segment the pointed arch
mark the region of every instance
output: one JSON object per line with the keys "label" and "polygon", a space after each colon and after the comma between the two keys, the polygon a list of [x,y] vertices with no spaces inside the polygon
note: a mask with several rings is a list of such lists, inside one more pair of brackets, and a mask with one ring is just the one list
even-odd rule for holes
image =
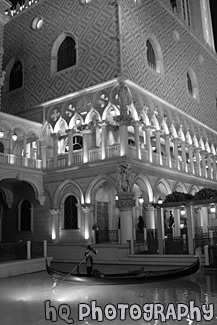
{"label": "pointed arch", "polygon": [[183,183],[179,182],[177,183],[176,183],[174,187],[173,192],[177,191],[180,192],[179,189],[180,187],[181,191],[181,192],[185,193],[189,193],[188,192],[186,187]]}
{"label": "pointed arch", "polygon": [[96,120],[97,118],[100,122],[101,121],[101,117],[99,113],[96,109],[92,108],[91,109],[88,113],[85,119],[85,124],[87,124],[94,120],[94,119]]}
{"label": "pointed arch", "polygon": [[91,195],[94,190],[97,187],[95,186],[99,186],[100,183],[103,182],[107,181],[108,182],[117,190],[117,185],[116,180],[112,177],[104,174],[100,174],[92,180],[87,189],[85,197],[85,203],[92,203],[92,199]]}
{"label": "pointed arch", "polygon": [[62,32],[55,41],[52,47],[51,54],[51,74],[52,74],[58,71],[63,70],[76,65],[77,61],[77,45],[76,47],[77,41],[75,37],[75,36],[70,33],[66,32]]}
{"label": "pointed arch", "polygon": [[136,176],[134,180],[134,183],[138,185],[141,189],[145,189],[146,188],[148,192],[148,198],[150,203],[154,201],[154,197],[152,188],[150,183],[148,179],[143,175],[140,174]]}
{"label": "pointed arch", "polygon": [[157,200],[158,193],[157,192],[159,188],[163,186],[163,189],[164,187],[166,193],[162,193],[166,195],[172,193],[171,187],[170,186],[167,180],[166,180],[162,178],[160,178],[160,180],[159,178],[155,184],[154,189],[154,201],[158,201]]}
{"label": "pointed arch", "polygon": [[68,179],[61,183],[56,190],[53,197],[53,203],[52,201],[53,207],[54,208],[58,208],[62,199],[62,198],[65,194],[64,190],[65,191],[67,187],[72,186],[74,187],[74,191],[75,195],[77,192],[77,197],[79,198],[80,196],[80,201],[82,205],[84,202],[84,196],[83,192],[81,188],[75,181],[71,180]]}

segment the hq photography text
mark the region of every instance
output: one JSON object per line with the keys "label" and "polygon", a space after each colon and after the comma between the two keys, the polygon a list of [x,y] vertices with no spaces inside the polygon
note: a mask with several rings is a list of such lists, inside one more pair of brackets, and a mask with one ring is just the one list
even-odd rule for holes
{"label": "hq photography text", "polygon": [[190,320],[198,322],[204,321],[208,322],[215,319],[214,304],[204,304],[200,306],[196,306],[195,301],[191,300],[188,304],[180,303],[175,304],[171,303],[166,306],[160,303],[147,303],[142,306],[135,304],[127,304],[119,303],[115,305],[111,304],[101,307],[98,305],[96,300],[91,301],[89,304],[83,303],[78,304],[77,315],[71,313],[71,307],[67,304],[62,304],[57,307],[51,304],[51,300],[47,300],[44,302],[45,312],[45,321],[57,322],[59,319],[65,321],[66,324],[71,324],[78,321],[84,321],[88,318],[97,322],[121,320],[131,319],[133,321],[143,320],[148,322],[154,320],[158,320],[162,322],[169,321],[167,320],[180,321],[187,318]]}

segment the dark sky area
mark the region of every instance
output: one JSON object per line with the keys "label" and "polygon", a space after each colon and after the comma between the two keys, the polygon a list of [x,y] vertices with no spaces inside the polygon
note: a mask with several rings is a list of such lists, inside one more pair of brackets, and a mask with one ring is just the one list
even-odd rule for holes
{"label": "dark sky area", "polygon": [[217,0],[210,0],[210,6],[212,19],[213,27],[214,38],[215,44],[215,48],[217,52]]}
{"label": "dark sky area", "polygon": [[[217,50],[217,0],[210,0],[210,4],[212,20],[213,24],[213,29],[215,44],[216,52]],[[10,1],[12,4],[12,6],[16,6],[17,3],[20,2],[18,3],[22,4],[22,0],[10,0]]]}

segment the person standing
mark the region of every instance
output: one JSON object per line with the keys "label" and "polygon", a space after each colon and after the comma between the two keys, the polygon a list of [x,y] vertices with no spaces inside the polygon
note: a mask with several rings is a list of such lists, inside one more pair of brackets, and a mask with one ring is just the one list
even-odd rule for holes
{"label": "person standing", "polygon": [[87,275],[89,278],[92,274],[93,266],[93,254],[97,254],[96,249],[95,251],[93,247],[91,246],[93,245],[88,245],[86,251],[85,250],[86,263]]}

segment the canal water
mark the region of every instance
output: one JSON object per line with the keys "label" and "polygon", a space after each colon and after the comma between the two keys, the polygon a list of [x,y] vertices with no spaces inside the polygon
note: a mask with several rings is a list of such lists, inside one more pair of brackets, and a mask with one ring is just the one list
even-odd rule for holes
{"label": "canal water", "polygon": [[181,325],[186,324],[217,324],[217,271],[205,271],[202,269],[198,273],[181,279],[162,282],[139,285],[119,286],[97,286],[85,287],[63,282],[53,288],[53,280],[44,272],[35,273],[8,278],[0,279],[0,325],[36,325],[63,324],[94,325],[98,324],[115,325],[134,325],[177,324]]}

